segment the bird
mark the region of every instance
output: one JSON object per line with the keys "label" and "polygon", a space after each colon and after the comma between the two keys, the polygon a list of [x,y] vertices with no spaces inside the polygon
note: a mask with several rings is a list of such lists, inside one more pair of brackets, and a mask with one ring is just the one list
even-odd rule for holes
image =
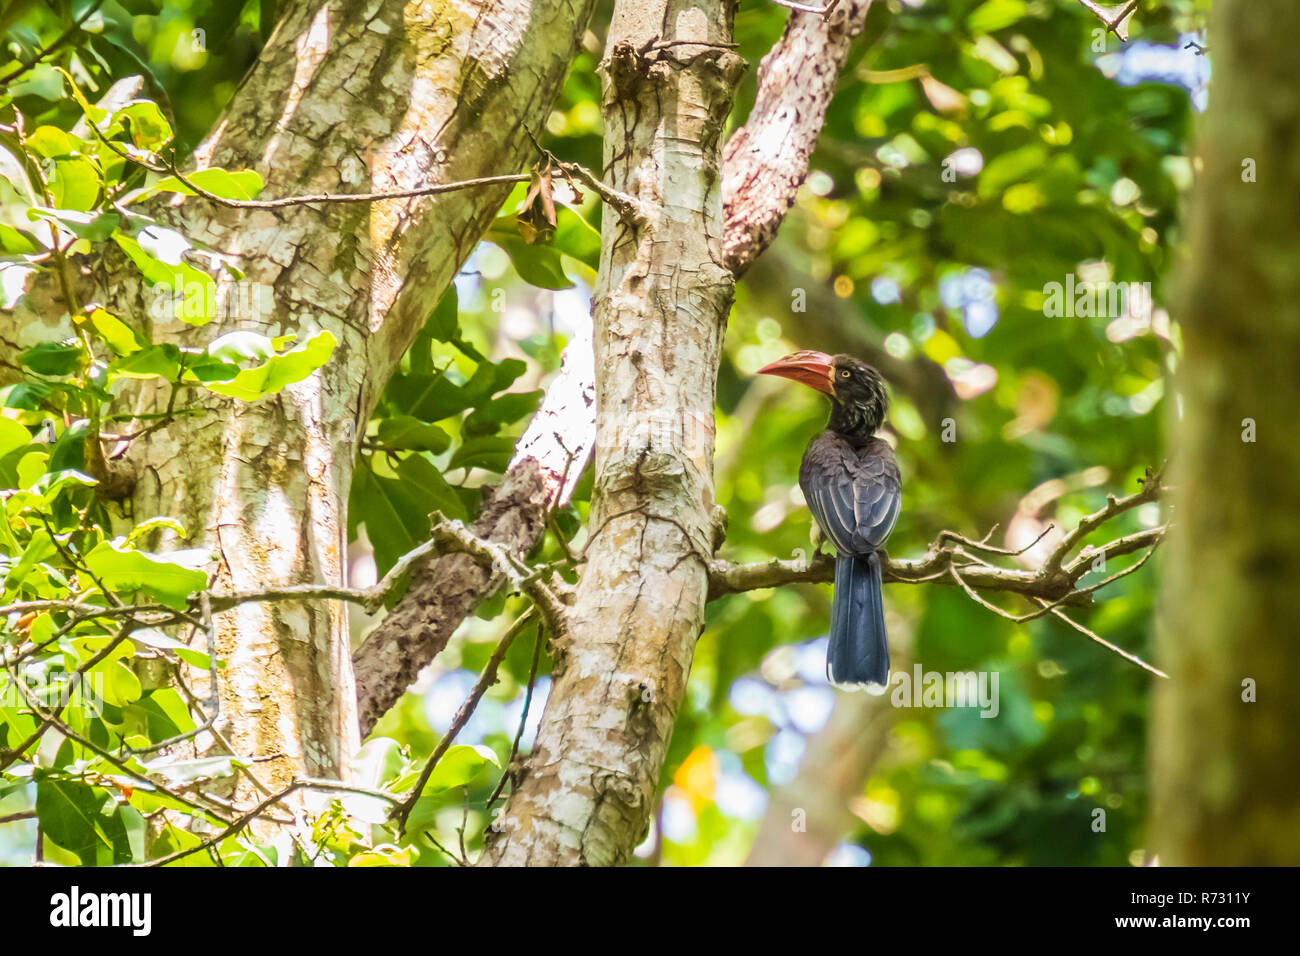
{"label": "bird", "polygon": [[894,528],[901,509],[901,478],[892,446],[875,435],[888,411],[888,397],[883,376],[873,367],[853,356],[801,350],[759,369],[759,373],[783,377],[809,386],[829,396],[832,406],[827,428],[812,439],[802,457],[798,482],[819,529],[837,551],[827,658],[827,675],[831,683],[849,689],[888,685],[889,657],[882,591],[882,571],[879,553]]}

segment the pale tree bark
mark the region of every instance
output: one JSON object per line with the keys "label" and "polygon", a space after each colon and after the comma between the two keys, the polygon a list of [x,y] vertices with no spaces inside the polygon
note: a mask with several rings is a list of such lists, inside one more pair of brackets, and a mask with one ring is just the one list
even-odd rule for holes
{"label": "pale tree bark", "polygon": [[862,32],[873,0],[841,0],[825,15],[793,12],[782,37],[760,64],[756,102],[745,125],[728,140],[723,156],[724,176],[723,189],[726,218],[725,245],[727,266],[737,275],[742,274],[772,241],[808,172],[809,163],[853,39]]}
{"label": "pale tree bark", "polygon": [[718,151],[735,84],[745,64],[730,50],[732,9],[720,0],[661,0],[616,5],[603,62],[606,182],[632,199],[621,210],[605,209],[595,315],[597,445],[589,543],[567,634],[556,635],[563,651],[528,767],[506,810],[502,833],[492,835],[483,862],[508,865],[613,864],[624,861],[647,828],[661,768],[703,620],[715,531],[712,477],[714,387],[721,343],[733,292],[733,277],[723,263]]}
{"label": "pale tree bark", "polygon": [[1295,743],[1300,720],[1300,650],[1292,624],[1300,588],[1300,450],[1294,423],[1300,397],[1296,358],[1300,353],[1300,241],[1300,158],[1294,135],[1300,123],[1300,92],[1294,82],[1294,37],[1300,28],[1300,7],[1286,0],[1218,0],[1210,27],[1215,76],[1201,141],[1204,165],[1191,212],[1191,244],[1181,322],[1185,346],[1173,421],[1175,457],[1173,528],[1163,588],[1159,656],[1172,679],[1157,688],[1151,746],[1154,797],[1152,847],[1164,865],[1300,865],[1300,752]]}
{"label": "pale tree bark", "polygon": [[[129,507],[136,518],[164,513],[181,519],[193,543],[215,550],[215,590],[241,590],[301,582],[341,583],[346,542],[345,506],[357,439],[389,375],[496,210],[509,186],[374,203],[265,209],[223,209],[195,199],[152,211],[164,224],[226,256],[252,281],[273,291],[270,314],[225,316],[197,330],[171,320],[153,323],[153,339],[199,346],[232,329],[252,329],[269,336],[327,330],[339,341],[332,359],[317,375],[257,404],[208,399],[202,415],[183,417],[133,445],[119,466],[135,480]],[[592,7],[592,0],[491,0],[448,2],[305,0],[287,5],[257,63],[194,160],[195,167],[256,168],[267,182],[263,197],[405,189],[516,172],[534,151],[527,128],[538,129],[559,87]],[[252,759],[263,785],[280,790],[299,776],[343,777],[359,735],[345,609],[337,603],[247,603],[217,618],[218,650],[225,663],[217,746]],[[149,312],[149,292],[122,280],[125,266],[96,292],[110,309],[139,320]],[[160,410],[164,394],[142,396],[141,412]],[[47,334],[41,326],[15,335],[8,345],[19,347],[25,334]]]}

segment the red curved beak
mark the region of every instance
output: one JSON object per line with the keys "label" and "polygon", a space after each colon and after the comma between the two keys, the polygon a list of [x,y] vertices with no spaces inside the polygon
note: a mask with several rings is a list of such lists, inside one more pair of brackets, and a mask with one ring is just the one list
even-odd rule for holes
{"label": "red curved beak", "polygon": [[801,350],[768,365],[759,370],[759,374],[768,374],[788,378],[809,386],[828,395],[833,394],[833,358],[828,354],[811,350]]}

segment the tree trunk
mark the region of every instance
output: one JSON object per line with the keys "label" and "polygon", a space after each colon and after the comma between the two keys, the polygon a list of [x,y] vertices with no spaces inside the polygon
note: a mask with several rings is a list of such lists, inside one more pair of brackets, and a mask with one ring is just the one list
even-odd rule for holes
{"label": "tree trunk", "polygon": [[501,834],[493,834],[482,862],[509,865],[616,864],[624,861],[648,827],[660,771],[703,622],[715,528],[712,475],[714,391],[719,352],[734,288],[723,259],[719,140],[744,61],[730,51],[732,7],[723,0],[620,1],[615,8],[604,59],[605,180],[635,200],[635,208],[605,209],[595,315],[597,442],[589,544],[568,633],[559,636],[563,651],[526,775],[509,801]]}
{"label": "tree trunk", "polygon": [[1294,37],[1300,29],[1300,7],[1288,0],[1217,0],[1210,35],[1216,73],[1202,138],[1204,166],[1191,215],[1192,246],[1181,322],[1186,351],[1178,382],[1182,416],[1174,422],[1175,499],[1163,598],[1160,654],[1171,679],[1157,687],[1152,744],[1154,807],[1152,845],[1162,863],[1178,865],[1300,865],[1300,756],[1294,737],[1300,722],[1300,650],[1292,625],[1300,582],[1300,449],[1293,423],[1300,396],[1296,362],[1300,352],[1300,170],[1300,91],[1294,82]]}
{"label": "tree trunk", "polygon": [[[301,205],[271,210],[229,209],[194,199],[152,211],[162,222],[227,257],[272,300],[269,312],[226,316],[195,330],[169,318],[153,323],[153,339],[198,347],[234,329],[251,329],[268,336],[329,330],[339,344],[321,373],[258,403],[208,400],[201,414],[181,418],[133,445],[121,465],[136,480],[129,506],[137,519],[160,513],[181,519],[193,544],[213,548],[216,590],[309,582],[342,584],[346,538],[346,505],[356,442],[390,373],[489,222],[509,189],[508,185],[370,204]],[[517,171],[535,150],[526,127],[539,128],[562,81],[592,6],[591,0],[491,0],[414,4],[401,0],[289,3],[257,63],[211,135],[196,152],[193,165],[256,169],[267,182],[262,197],[410,189]],[[226,664],[220,690],[219,738],[200,742],[250,759],[263,786],[278,790],[300,776],[344,777],[358,735],[345,606],[335,603],[245,604],[217,617],[218,649]],[[96,294],[113,312],[146,316],[152,299],[143,287],[121,282],[121,269]],[[145,394],[139,412],[161,411],[166,395]]]}

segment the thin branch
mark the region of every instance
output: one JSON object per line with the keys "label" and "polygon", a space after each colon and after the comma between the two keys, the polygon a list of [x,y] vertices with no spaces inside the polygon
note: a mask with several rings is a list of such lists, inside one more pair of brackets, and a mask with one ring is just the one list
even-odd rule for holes
{"label": "thin branch", "polygon": [[96,0],[77,21],[47,46],[40,50],[30,61],[23,63],[7,74],[0,78],[0,88],[7,87],[9,83],[28,72],[72,39],[76,34],[80,32],[85,22],[98,11],[103,4],[105,0]]}
{"label": "thin branch", "polygon": [[373,614],[398,587],[402,578],[412,567],[436,553],[464,553],[480,564],[505,576],[512,589],[528,596],[538,608],[547,624],[557,630],[563,625],[565,610],[564,604],[541,575],[533,571],[497,543],[477,536],[459,520],[448,520],[435,511],[429,540],[402,556],[382,579],[370,587],[358,588],[321,584],[286,585],[210,596],[213,612],[225,611],[246,603],[330,599],[359,603]]}
{"label": "thin branch", "polygon": [[[980,551],[994,555],[1013,556],[1022,555],[1042,540],[1051,526],[1025,547],[1013,550],[988,545],[992,532],[977,541],[951,531],[941,531],[924,555],[914,560],[894,560],[882,554],[882,577],[885,582],[917,583],[948,579],[984,608],[1019,625],[1050,614],[1145,670],[1163,677],[1163,673],[1140,658],[1109,643],[1062,613],[1062,606],[1089,606],[1096,591],[1142,568],[1166,535],[1167,524],[1117,538],[1101,546],[1086,548],[1070,562],[1067,558],[1087,535],[1115,517],[1157,499],[1163,489],[1159,475],[1148,469],[1140,492],[1121,498],[1110,495],[1104,507],[1086,516],[1055,545],[1040,567],[1036,569],[998,567],[973,552]],[[780,560],[740,564],[715,559],[709,563],[710,600],[732,593],[799,582],[828,582],[834,580],[834,558],[818,553],[810,561]],[[1076,586],[1097,562],[1146,550],[1135,563],[1085,588]],[[1018,594],[1035,605],[1034,611],[1016,615],[988,601],[979,591],[997,591]]]}
{"label": "thin branch", "polygon": [[1121,31],[1120,26],[1134,11],[1138,5],[1139,0],[1130,0],[1117,9],[1118,13],[1106,8],[1092,0],[1078,0],[1079,4],[1099,18],[1108,31],[1115,34],[1122,41],[1126,43],[1129,37],[1127,29]]}
{"label": "thin branch", "polygon": [[1068,616],[1058,608],[1054,608],[1049,612],[1092,640],[1131,662],[1157,676],[1168,679],[1168,675],[1164,672],[1147,663],[1135,655],[1107,641],[1092,631]]}
{"label": "thin branch", "polygon": [[449,727],[425,765],[415,785],[409,794],[393,813],[393,820],[399,834],[403,834],[409,816],[438,763],[472,715],[484,693],[495,682],[499,666],[514,639],[533,618],[533,610],[529,609],[515,621],[502,637],[496,649],[483,670],[478,681],[458,710]]}
{"label": "thin branch", "polygon": [[510,775],[512,766],[517,756],[529,713],[535,686],[540,659],[541,649],[545,635],[545,630],[539,627],[536,638],[525,697],[518,727],[512,745],[511,751],[501,776],[493,792],[488,799],[485,805],[489,811],[502,792],[506,781]]}
{"label": "thin branch", "polygon": [[808,4],[801,3],[796,0],[771,0],[776,4],[796,11],[815,15],[824,16],[830,13],[837,5],[840,0],[830,0],[823,6],[815,6]]}
{"label": "thin branch", "polygon": [[595,176],[593,172],[580,164],[554,159],[555,165],[567,174],[577,179],[598,194],[601,199],[614,209],[625,223],[633,227],[642,227],[647,223],[649,218],[644,204],[635,197],[611,187]]}

